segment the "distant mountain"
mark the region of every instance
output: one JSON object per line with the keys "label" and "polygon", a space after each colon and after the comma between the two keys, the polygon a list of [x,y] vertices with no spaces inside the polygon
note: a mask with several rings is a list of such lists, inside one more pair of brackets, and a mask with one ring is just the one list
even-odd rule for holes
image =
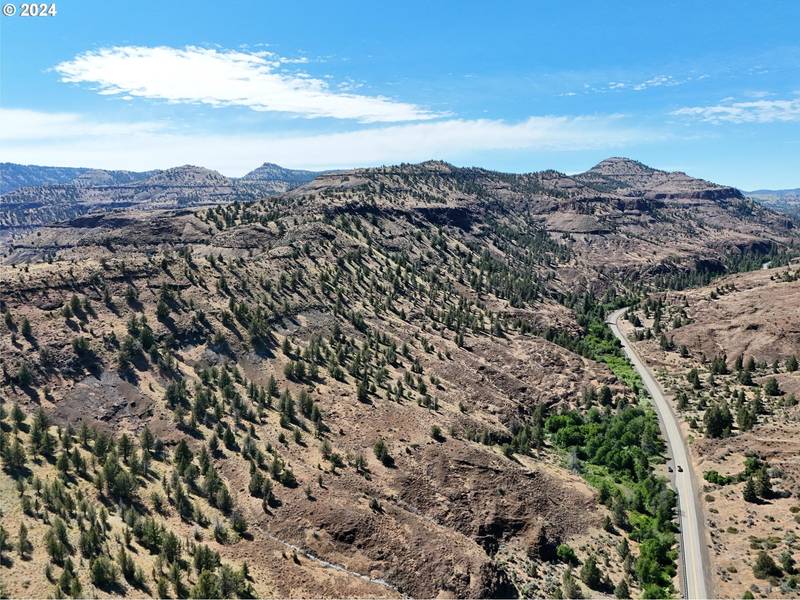
{"label": "distant mountain", "polygon": [[315,172],[286,169],[268,162],[241,178],[230,178],[210,169],[189,165],[167,169],[143,172],[111,171],[98,169],[45,167],[4,163],[2,167],[2,193],[0,197],[0,229],[36,227],[66,220],[91,212],[135,207],[144,210],[229,203],[235,201],[249,202],[263,197],[285,192],[311,180],[316,176]]}
{"label": "distant mountain", "polygon": [[800,188],[776,190],[763,189],[746,192],[746,195],[757,200],[762,204],[776,211],[788,214],[796,217],[800,217]]}
{"label": "distant mountain", "polygon": [[[329,212],[380,210],[405,210],[424,215],[429,220],[470,230],[512,215],[555,236],[574,237],[575,260],[593,264],[602,252],[604,268],[630,268],[636,264],[670,263],[691,256],[692,260],[719,256],[721,248],[767,247],[775,240],[794,233],[793,225],[785,218],[744,197],[738,189],[691,177],[685,173],[657,170],[630,159],[616,157],[605,160],[584,173],[568,175],[552,170],[521,174],[502,173],[478,168],[460,168],[438,161],[370,169],[357,169],[322,175],[286,194],[306,204],[313,200],[317,205],[313,210]],[[669,268],[661,264],[656,268],[666,273]]]}
{"label": "distant mountain", "polygon": [[190,165],[184,165],[182,166],[154,172],[152,176],[143,181],[141,185],[148,186],[164,186],[171,187],[175,186],[200,187],[228,186],[233,184],[236,180],[225,176],[216,171],[207,168]]}
{"label": "distant mountain", "polygon": [[632,159],[617,157],[613,157],[600,162],[588,171],[574,176],[575,180],[599,191],[614,193],[625,196],[643,196],[651,199],[692,198],[718,199],[725,198],[744,198],[743,194],[736,188],[714,184],[704,180],[691,177],[682,172],[668,172],[652,168]]}
{"label": "distant mountain", "polygon": [[800,198],[800,188],[795,188],[793,189],[788,189],[774,190],[764,189],[745,192],[749,196],[758,198],[762,197],[769,198]]}
{"label": "distant mountain", "polygon": [[276,164],[267,162],[242,177],[240,181],[246,181],[269,182],[275,185],[275,192],[283,192],[308,182],[324,172],[317,172],[305,170],[297,170],[284,168]]}
{"label": "distant mountain", "polygon": [[5,194],[14,190],[25,187],[72,184],[77,185],[112,185],[130,183],[145,179],[155,172],[139,172],[85,168],[56,167],[7,163],[0,163],[0,194]]}

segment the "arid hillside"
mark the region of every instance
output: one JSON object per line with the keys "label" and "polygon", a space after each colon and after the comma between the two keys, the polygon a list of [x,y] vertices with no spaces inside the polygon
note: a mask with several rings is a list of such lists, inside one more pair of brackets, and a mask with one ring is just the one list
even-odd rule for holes
{"label": "arid hillside", "polygon": [[308,171],[287,169],[268,162],[241,178],[229,178],[209,169],[188,165],[164,170],[144,172],[114,171],[95,169],[74,169],[31,166],[3,163],[0,170],[0,231],[22,232],[75,218],[85,214],[128,209],[151,210],[230,203],[235,201],[248,202],[287,191],[313,179],[318,173]]}
{"label": "arid hillside", "polygon": [[612,158],[602,162],[588,172],[572,177],[553,171],[516,175],[476,169],[461,169],[439,162],[336,173],[321,176],[307,185],[294,190],[288,195],[326,210],[411,210],[437,224],[457,227],[472,235],[486,232],[496,223],[516,228],[524,225],[547,233],[549,238],[568,248],[572,255],[558,265],[559,277],[566,279],[592,272],[583,282],[615,281],[637,271],[665,283],[676,283],[688,270],[719,274],[725,271],[724,257],[744,251],[767,252],[773,243],[789,243],[798,239],[792,221],[744,198],[738,190],[675,173],[656,170],[629,159]]}
{"label": "arid hillside", "polygon": [[783,190],[759,190],[747,192],[748,196],[753,198],[769,208],[777,212],[781,212],[792,216],[796,219],[800,218],[800,189],[787,189]]}
{"label": "arid hillside", "polygon": [[[309,596],[518,596],[666,594],[675,582],[671,496],[661,476],[662,450],[653,413],[637,403],[633,379],[602,319],[605,310],[644,288],[683,285],[765,260],[784,261],[796,238],[790,222],[747,201],[735,190],[613,158],[577,179],[553,172],[516,175],[430,163],[326,174],[284,194],[253,202],[177,210],[156,209],[83,215],[10,242],[0,267],[2,437],[2,522],[11,551],[1,573],[10,595]],[[185,185],[183,175],[166,171],[150,185]],[[216,176],[197,172],[211,186]]]}
{"label": "arid hillside", "polygon": [[686,434],[690,439],[698,473],[703,474],[704,502],[710,534],[710,550],[715,569],[716,594],[725,597],[740,596],[748,590],[757,597],[795,597],[797,540],[800,529],[798,495],[800,491],[800,466],[798,462],[800,375],[797,365],[800,347],[800,265],[791,265],[724,277],[705,287],[657,296],[637,310],[628,328],[639,332],[639,350],[657,370],[658,377],[672,393],[675,408],[684,421]]}

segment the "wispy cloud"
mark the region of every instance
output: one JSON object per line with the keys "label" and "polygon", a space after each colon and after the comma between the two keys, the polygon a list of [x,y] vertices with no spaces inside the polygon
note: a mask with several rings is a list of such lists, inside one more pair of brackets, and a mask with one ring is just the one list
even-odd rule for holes
{"label": "wispy cloud", "polygon": [[267,51],[253,52],[213,49],[190,46],[183,48],[164,47],[121,46],[86,52],[55,66],[63,82],[94,84],[99,94],[161,100],[174,103],[200,103],[215,106],[244,106],[256,111],[289,113],[306,117],[326,117],[355,120],[366,123],[428,120],[442,115],[413,104],[394,100],[386,97],[356,94],[349,90],[333,90],[326,81],[301,72],[290,72],[284,65],[306,63],[306,59],[284,58]]}
{"label": "wispy cloud", "polygon": [[99,122],[85,119],[79,115],[71,113],[53,113],[22,109],[8,109],[0,108],[0,142],[28,142],[40,140],[56,141],[62,139],[84,138],[88,141],[98,137],[121,136],[155,132],[163,130],[165,126],[162,122]]}
{"label": "wispy cloud", "polygon": [[664,139],[663,133],[629,125],[623,116],[585,116],[581,117],[539,116],[516,122],[487,119],[452,119],[433,122],[373,127],[339,133],[319,134],[246,134],[176,133],[167,128],[157,129],[130,124],[130,134],[123,136],[113,133],[114,129],[125,128],[125,124],[108,125],[108,135],[99,135],[107,125],[78,117],[61,115],[53,118],[80,123],[85,130],[99,133],[89,138],[77,128],[70,139],[61,135],[48,138],[50,115],[0,109],[0,132],[11,121],[17,121],[17,129],[29,131],[29,139],[16,138],[1,145],[0,160],[69,166],[93,166],[105,168],[150,169],[185,163],[192,163],[210,167],[230,175],[240,175],[266,160],[294,167],[319,168],[338,168],[418,161],[433,158],[465,162],[479,158],[482,153],[507,150],[532,151],[554,151],[621,148],[633,144]]}
{"label": "wispy cloud", "polygon": [[[602,94],[618,92],[640,92],[655,88],[672,87],[685,85],[691,82],[700,81],[707,78],[707,75],[689,75],[682,77],[678,77],[671,75],[660,74],[643,79],[617,79],[603,83],[584,83],[581,93],[586,94]],[[575,95],[577,92],[569,92],[561,95]]]}
{"label": "wispy cloud", "polygon": [[635,91],[642,91],[650,88],[681,85],[684,81],[678,80],[670,75],[657,75],[646,80],[637,82],[611,82],[607,85],[609,89],[629,89]]}
{"label": "wispy cloud", "polygon": [[716,105],[687,107],[681,108],[670,113],[676,116],[690,118],[715,124],[728,123],[742,124],[747,123],[763,123],[800,121],[800,96],[789,99],[766,99],[738,102],[727,99]]}

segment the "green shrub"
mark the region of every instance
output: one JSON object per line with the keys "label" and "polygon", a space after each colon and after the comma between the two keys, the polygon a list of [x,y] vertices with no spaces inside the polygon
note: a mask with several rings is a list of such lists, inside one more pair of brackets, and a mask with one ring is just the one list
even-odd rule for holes
{"label": "green shrub", "polygon": [[105,555],[101,555],[92,561],[90,568],[90,574],[92,583],[96,586],[102,589],[107,589],[117,585],[119,576],[119,570],[113,561]]}
{"label": "green shrub", "polygon": [[579,561],[574,551],[568,544],[562,543],[557,547],[556,554],[559,560],[565,563],[572,565],[577,565]]}
{"label": "green shrub", "polygon": [[710,483],[723,486],[731,483],[735,481],[735,478],[728,476],[722,475],[715,470],[710,470],[705,472],[704,473],[704,479]]}
{"label": "green shrub", "polygon": [[777,577],[781,575],[781,571],[780,569],[770,555],[765,551],[761,550],[758,554],[755,562],[753,566],[753,573],[756,578],[761,579],[767,579],[771,577]]}

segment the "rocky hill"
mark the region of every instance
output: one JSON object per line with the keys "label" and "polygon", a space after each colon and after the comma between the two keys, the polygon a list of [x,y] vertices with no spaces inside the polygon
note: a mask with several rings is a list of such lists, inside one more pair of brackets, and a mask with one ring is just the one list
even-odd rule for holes
{"label": "rocky hill", "polygon": [[187,165],[161,171],[136,172],[27,166],[5,163],[0,168],[2,175],[2,190],[0,198],[0,230],[27,229],[68,220],[87,213],[129,208],[150,209],[167,207],[198,206],[238,201],[248,202],[288,190],[312,179],[316,174],[309,171],[295,171],[267,163],[242,178],[229,178],[209,169]]}
{"label": "rocky hill", "polygon": [[313,171],[288,169],[275,164],[266,162],[256,169],[248,173],[241,178],[242,181],[253,181],[271,184],[274,192],[281,193],[308,182],[312,180],[322,173]]}
{"label": "rocky hill", "polygon": [[145,179],[154,172],[113,171],[85,168],[53,167],[33,165],[24,165],[13,163],[0,163],[0,194],[6,194],[19,188],[69,184],[82,185],[105,185],[126,184]]}
{"label": "rocky hill", "polygon": [[[768,252],[770,247],[796,239],[796,231],[790,219],[770,211],[743,196],[738,190],[680,174],[655,170],[631,160],[615,158],[604,161],[585,173],[569,176],[553,171],[525,174],[508,174],[479,169],[462,169],[440,162],[341,172],[323,175],[288,194],[301,206],[318,210],[366,213],[376,210],[405,210],[438,224],[456,227],[469,236],[485,234],[495,224],[539,230],[569,250],[570,260],[555,270],[557,279],[567,280],[582,274],[587,285],[596,285],[637,272],[678,276],[686,268],[723,272],[725,257],[731,252]],[[497,245],[506,245],[508,241],[498,240]]]}
{"label": "rocky hill", "polygon": [[8,594],[19,595],[297,596],[534,597],[583,594],[664,594],[675,587],[671,494],[659,473],[663,459],[655,417],[636,403],[637,382],[603,323],[604,312],[647,288],[682,287],[722,272],[783,260],[798,239],[789,221],[745,199],[734,190],[616,159],[578,177],[548,172],[514,175],[435,162],[328,173],[285,193],[255,201],[175,209],[179,194],[227,188],[216,173],[192,167],[162,172],[143,183],[151,196],[134,210],[87,214],[12,241],[0,265],[0,370],[3,527],[20,550],[0,567]]}
{"label": "rocky hill", "polygon": [[707,181],[691,177],[682,172],[667,172],[651,168],[637,161],[618,157],[614,157],[605,160],[586,172],[575,176],[576,180],[596,190],[632,197],[640,197],[657,200],[695,198],[729,200],[743,199],[743,193],[732,187],[718,185]]}
{"label": "rocky hill", "polygon": [[755,199],[765,206],[773,210],[791,215],[796,218],[800,218],[800,188],[795,189],[775,190],[758,190],[746,192],[747,196]]}

